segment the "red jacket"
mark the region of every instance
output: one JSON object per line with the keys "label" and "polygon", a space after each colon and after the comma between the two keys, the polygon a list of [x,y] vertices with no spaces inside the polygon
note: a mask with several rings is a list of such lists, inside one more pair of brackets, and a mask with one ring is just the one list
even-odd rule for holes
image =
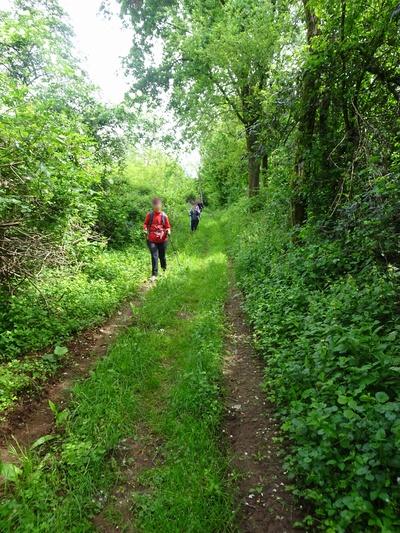
{"label": "red jacket", "polygon": [[171,227],[167,216],[165,214],[164,226],[162,223],[162,212],[154,212],[152,223],[150,228],[149,228],[148,228],[150,220],[150,211],[146,217],[144,224],[144,228],[147,232],[149,230],[147,239],[152,242],[158,243],[163,242],[167,240],[168,236],[165,230],[167,230]]}

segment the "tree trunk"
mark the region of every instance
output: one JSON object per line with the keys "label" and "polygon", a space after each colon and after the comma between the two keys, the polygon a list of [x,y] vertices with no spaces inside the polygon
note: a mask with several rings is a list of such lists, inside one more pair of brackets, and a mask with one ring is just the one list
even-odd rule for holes
{"label": "tree trunk", "polygon": [[256,135],[247,132],[246,135],[247,146],[248,164],[249,183],[248,187],[248,191],[249,197],[254,197],[259,193],[260,185],[260,169],[261,163],[259,158],[257,154],[257,139]]}
{"label": "tree trunk", "polygon": [[200,199],[203,204],[204,204],[203,194],[202,179],[201,173],[199,170],[198,177],[199,189],[200,195]]}
{"label": "tree trunk", "polygon": [[267,183],[267,176],[269,160],[268,159],[268,154],[266,153],[264,153],[261,163],[261,183],[262,187],[265,187]]}
{"label": "tree trunk", "polygon": [[295,175],[292,179],[291,184],[292,191],[291,208],[292,222],[292,226],[298,226],[304,223],[306,219],[307,215],[307,205],[305,197],[302,193],[301,189],[304,179],[304,170],[305,162],[301,160],[297,152],[295,159]]}
{"label": "tree trunk", "polygon": [[[294,167],[294,175],[291,183],[292,191],[292,222],[294,226],[303,224],[307,216],[307,202],[304,187],[307,183],[310,175],[310,161],[313,144],[313,138],[317,113],[318,103],[318,89],[319,85],[317,73],[306,71],[304,75],[302,88],[298,138]],[[319,34],[318,24],[318,20],[315,14],[309,9],[309,0],[303,0],[304,5],[307,29],[307,42],[310,47],[313,38]]]}

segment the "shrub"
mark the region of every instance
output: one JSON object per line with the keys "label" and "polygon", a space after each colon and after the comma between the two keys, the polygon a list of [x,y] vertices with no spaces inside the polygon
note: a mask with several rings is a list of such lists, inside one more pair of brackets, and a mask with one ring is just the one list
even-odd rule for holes
{"label": "shrub", "polygon": [[400,363],[399,348],[400,314],[397,301],[399,286],[398,269],[375,261],[376,256],[359,246],[352,251],[348,244],[353,239],[360,243],[361,220],[346,239],[338,232],[333,240],[316,231],[315,221],[301,232],[301,246],[292,244],[288,233],[284,247],[275,232],[255,227],[255,232],[242,236],[240,250],[236,250],[238,279],[246,294],[246,307],[255,331],[255,343],[266,360],[265,389],[278,408],[284,429],[290,438],[291,448],[285,462],[296,484],[294,494],[307,500],[315,509],[316,520],[309,518],[309,522],[331,532],[396,531],[400,526],[399,511],[400,489],[400,406],[398,402],[400,391]]}

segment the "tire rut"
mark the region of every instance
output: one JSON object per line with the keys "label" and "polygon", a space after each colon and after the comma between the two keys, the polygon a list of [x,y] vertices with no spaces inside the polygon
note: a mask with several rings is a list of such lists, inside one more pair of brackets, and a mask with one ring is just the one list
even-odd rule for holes
{"label": "tire rut", "polygon": [[240,476],[237,502],[239,506],[239,532],[244,533],[291,533],[305,531],[292,525],[296,522],[301,521],[304,517],[301,509],[296,506],[290,493],[286,489],[289,481],[283,468],[282,445],[278,442],[279,434],[279,425],[276,420],[274,407],[266,398],[261,386],[263,379],[263,362],[252,346],[251,340],[252,334],[251,328],[247,325],[242,307],[242,296],[236,290],[233,282],[226,310],[229,331],[226,342],[226,355],[224,371],[227,394],[226,401],[226,414],[224,428],[229,442],[232,470]]}
{"label": "tire rut", "polygon": [[55,431],[55,417],[49,406],[49,400],[58,406],[66,407],[71,396],[71,390],[74,380],[87,378],[99,359],[106,355],[110,346],[122,330],[132,325],[134,318],[133,307],[139,308],[143,298],[150,287],[148,283],[140,285],[137,296],[128,299],[120,307],[102,326],[92,330],[87,330],[76,336],[66,345],[69,351],[68,361],[53,380],[45,386],[43,391],[34,398],[27,396],[22,398],[19,403],[8,414],[4,423],[0,424],[0,457],[3,463],[12,462],[17,463],[18,459],[9,449],[9,444],[15,445],[15,441],[21,449],[27,449],[39,438]]}

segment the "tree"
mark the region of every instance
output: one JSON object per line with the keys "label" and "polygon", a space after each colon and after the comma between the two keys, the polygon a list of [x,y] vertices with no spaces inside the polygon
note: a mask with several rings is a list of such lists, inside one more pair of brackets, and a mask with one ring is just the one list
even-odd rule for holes
{"label": "tree", "polygon": [[200,174],[203,185],[203,191],[208,203],[211,202],[215,205],[226,205],[238,200],[246,192],[247,180],[246,157],[246,142],[240,126],[236,120],[215,125],[212,132],[207,138],[203,140],[201,152],[202,158],[202,162]]}
{"label": "tree", "polygon": [[[243,126],[246,140],[248,164],[248,190],[250,196],[257,194],[260,184],[260,166],[263,155],[259,140],[262,105],[262,92],[267,86],[271,62],[280,50],[280,36],[287,21],[287,12],[284,4],[266,0],[233,0],[229,2],[213,0],[206,2],[195,0],[160,2],[154,0],[147,2],[131,2],[121,1],[122,12],[130,14],[135,30],[135,39],[127,64],[128,70],[133,73],[137,81],[134,88],[135,99],[138,90],[154,101],[159,101],[164,94],[168,94],[170,107],[176,112],[191,133],[207,130],[214,121],[234,116]],[[159,62],[150,60],[150,53],[161,44],[162,56]]]}
{"label": "tree", "polygon": [[400,73],[396,62],[399,26],[392,17],[398,2],[390,0],[373,1],[366,5],[360,2],[326,2],[303,0],[308,47],[302,63],[298,116],[297,145],[295,161],[295,177],[293,181],[293,224],[303,224],[307,211],[317,214],[336,209],[337,202],[357,190],[359,173],[370,164],[371,157],[380,160],[386,171],[390,169],[395,139],[392,132],[398,128],[399,108]]}
{"label": "tree", "polygon": [[124,142],[121,115],[127,115],[123,110],[108,108],[97,102],[95,88],[89,83],[73,53],[71,39],[72,31],[64,13],[55,0],[40,1],[17,0],[9,12],[0,12],[0,104],[2,111],[0,119],[0,283],[12,290],[13,284],[29,279],[45,264],[60,265],[76,253],[80,243],[84,246],[92,236],[92,228],[96,220],[95,185],[109,166],[123,159]]}

